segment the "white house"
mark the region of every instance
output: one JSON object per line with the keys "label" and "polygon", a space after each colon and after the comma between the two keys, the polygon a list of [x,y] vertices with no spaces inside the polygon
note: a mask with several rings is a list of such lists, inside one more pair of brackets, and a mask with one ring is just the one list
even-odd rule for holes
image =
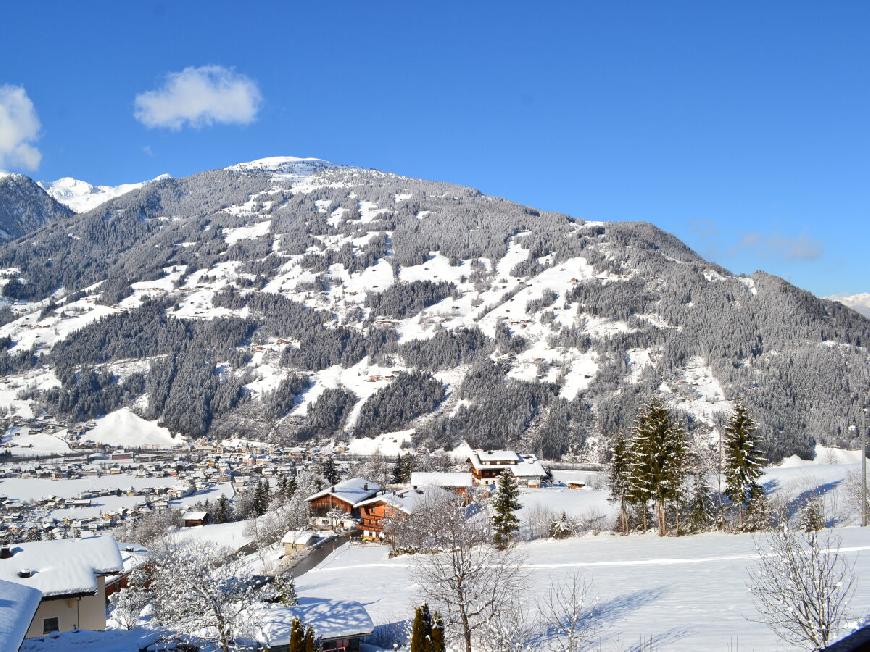
{"label": "white house", "polygon": [[123,561],[115,540],[110,535],[81,539],[64,539],[23,543],[0,548],[0,579],[36,589],[41,593],[41,600],[27,632],[27,637],[41,636],[52,632],[77,630],[101,630],[106,628],[106,604],[105,577],[122,572]]}
{"label": "white house", "polygon": [[468,459],[475,482],[489,484],[493,484],[498,476],[505,471],[510,471],[517,479],[519,483],[529,486],[540,486],[541,481],[546,477],[546,472],[541,464],[533,454],[519,454],[513,451],[503,450],[473,450]]}

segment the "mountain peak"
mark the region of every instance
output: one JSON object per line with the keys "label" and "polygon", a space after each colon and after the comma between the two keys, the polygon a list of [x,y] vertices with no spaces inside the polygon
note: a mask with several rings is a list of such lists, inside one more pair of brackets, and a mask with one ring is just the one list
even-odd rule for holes
{"label": "mountain peak", "polygon": [[278,156],[272,156],[239,163],[226,167],[225,170],[236,171],[261,171],[283,173],[297,173],[309,171],[330,166],[328,162],[318,158],[312,157]]}
{"label": "mountain peak", "polygon": [[78,213],[87,212],[110,200],[146,185],[170,177],[167,173],[143,182],[123,184],[115,186],[101,185],[95,186],[85,181],[69,177],[63,177],[51,182],[39,182],[40,186],[55,200]]}

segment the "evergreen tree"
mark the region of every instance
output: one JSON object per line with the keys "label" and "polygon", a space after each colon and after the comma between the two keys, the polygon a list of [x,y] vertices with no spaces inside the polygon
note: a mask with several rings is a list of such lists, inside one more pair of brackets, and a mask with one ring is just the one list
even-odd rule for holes
{"label": "evergreen tree", "polygon": [[328,457],[322,466],[322,474],[327,481],[328,484],[332,485],[337,484],[340,480],[340,474],[339,474],[332,457]]}
{"label": "evergreen tree", "polygon": [[221,495],[217,502],[214,519],[216,523],[227,523],[231,522],[233,518],[232,513],[232,506],[227,496]]}
{"label": "evergreen tree", "polygon": [[564,511],[563,511],[560,517],[551,523],[550,528],[549,537],[556,539],[562,539],[572,536],[574,532],[574,527]]}
{"label": "evergreen tree", "polygon": [[295,477],[291,477],[288,481],[285,488],[284,495],[285,499],[290,500],[296,492],[298,488],[298,484]]}
{"label": "evergreen tree", "polygon": [[432,619],[428,605],[424,603],[415,609],[415,615],[412,627],[410,652],[429,652],[432,633]]}
{"label": "evergreen tree", "polygon": [[269,501],[269,491],[268,480],[264,479],[258,481],[255,489],[253,503],[253,511],[256,516],[262,516],[268,511]]}
{"label": "evergreen tree", "polygon": [[714,506],[710,488],[707,482],[706,474],[702,470],[693,474],[691,495],[689,503],[689,524],[692,530],[696,532],[703,531],[710,527],[714,519]]}
{"label": "evergreen tree", "polygon": [[755,424],[743,404],[736,403],[734,412],[725,429],[725,435],[723,439],[724,474],[725,478],[725,493],[734,505],[738,507],[739,517],[739,527],[743,527],[743,508],[759,488],[758,481],[765,461],[754,440]]}
{"label": "evergreen tree", "polygon": [[612,447],[608,478],[611,500],[618,500],[620,504],[620,522],[623,534],[628,534],[629,525],[627,507],[627,502],[630,485],[629,481],[630,471],[629,464],[630,460],[628,443],[623,435],[617,435]]}
{"label": "evergreen tree", "polygon": [[432,629],[430,651],[433,652],[446,652],[445,629],[443,620],[439,612],[435,612],[432,619]]}
{"label": "evergreen tree", "polygon": [[405,465],[401,453],[398,453],[393,467],[392,476],[392,484],[401,484],[405,482],[404,475],[405,477]]}
{"label": "evergreen tree", "polygon": [[315,652],[316,646],[314,629],[309,625],[305,632],[303,644],[303,652]]}
{"label": "evergreen tree", "polygon": [[663,537],[667,532],[666,503],[678,498],[685,474],[685,463],[687,454],[686,435],[682,428],[674,424],[667,410],[658,398],[652,400],[639,416],[631,446],[628,495],[632,501],[645,506],[650,499],[655,501],[659,532]]}
{"label": "evergreen tree", "polygon": [[807,532],[813,532],[821,530],[825,527],[825,523],[823,506],[820,497],[817,496],[810,499],[802,509],[799,522],[801,529]]}
{"label": "evergreen tree", "polygon": [[749,531],[761,531],[769,529],[772,521],[772,517],[768,503],[764,492],[760,485],[755,485],[751,493],[748,504],[746,521],[742,528]]}
{"label": "evergreen tree", "polygon": [[301,621],[297,618],[294,618],[291,624],[291,630],[289,646],[289,652],[304,652],[304,641],[305,635]]}
{"label": "evergreen tree", "polygon": [[507,548],[514,534],[519,528],[519,520],[514,512],[522,507],[519,501],[519,488],[513,475],[508,469],[499,475],[497,492],[493,501],[493,510],[494,542],[498,548]]}

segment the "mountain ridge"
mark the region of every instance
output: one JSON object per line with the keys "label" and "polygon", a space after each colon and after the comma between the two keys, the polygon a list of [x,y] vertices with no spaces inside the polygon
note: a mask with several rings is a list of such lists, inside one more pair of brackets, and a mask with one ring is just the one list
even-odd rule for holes
{"label": "mountain ridge", "polygon": [[736,276],[703,258],[673,236],[647,223],[591,222],[523,206],[464,187],[296,157],[271,157],[177,179],[162,179],[114,199],[63,224],[51,224],[0,250],[7,315],[0,336],[8,337],[4,363],[19,380],[33,373],[51,374],[51,386],[9,404],[77,421],[128,406],[184,435],[222,437],[242,431],[281,441],[328,437],[366,437],[411,429],[418,444],[446,448],[464,441],[489,447],[519,445],[548,457],[599,455],[603,437],[630,428],[638,406],[652,394],[662,394],[695,436],[712,438],[735,399],[745,400],[757,415],[770,457],[811,453],[816,440],[850,446],[858,396],[870,383],[867,350],[870,322],[843,306],[816,297],[770,275]]}
{"label": "mountain ridge", "polygon": [[73,212],[54,200],[42,188],[26,175],[14,173],[0,173],[0,242],[12,240],[35,230],[53,220],[69,217]]}

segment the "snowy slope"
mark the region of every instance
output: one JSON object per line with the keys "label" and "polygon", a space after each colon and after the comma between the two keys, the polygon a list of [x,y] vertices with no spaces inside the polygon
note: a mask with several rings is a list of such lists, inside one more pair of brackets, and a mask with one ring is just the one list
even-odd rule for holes
{"label": "snowy slope", "polygon": [[134,448],[172,448],[183,447],[187,445],[186,441],[180,437],[173,437],[168,429],[159,426],[154,422],[143,419],[125,407],[97,420],[97,424],[83,436],[83,440],[112,446]]}
{"label": "snowy slope", "polygon": [[170,177],[166,173],[151,180],[137,183],[120,184],[116,186],[100,185],[93,185],[87,182],[69,177],[63,177],[51,182],[40,182],[39,184],[53,198],[78,213],[87,212],[110,200],[142,187],[147,184]]}
{"label": "snowy slope", "polygon": [[[549,584],[567,581],[577,571],[592,581],[597,623],[602,627],[594,649],[611,650],[642,649],[669,650],[787,650],[765,625],[752,621],[758,617],[747,588],[747,568],[756,560],[752,535],[707,534],[689,537],[660,539],[654,535],[626,537],[603,535],[557,541],[540,541],[517,546],[526,574],[522,595],[528,619],[534,617],[537,599],[547,594]],[[423,600],[418,585],[412,580],[412,556],[389,557],[385,545],[347,544],[338,549],[321,565],[297,579],[297,592],[302,596],[363,601],[377,626],[408,619],[410,606]],[[835,530],[842,539],[846,560],[856,562],[855,577],[866,577],[870,570],[870,530],[855,528]],[[870,582],[859,582],[853,604],[858,612],[866,612],[870,603]]]}

